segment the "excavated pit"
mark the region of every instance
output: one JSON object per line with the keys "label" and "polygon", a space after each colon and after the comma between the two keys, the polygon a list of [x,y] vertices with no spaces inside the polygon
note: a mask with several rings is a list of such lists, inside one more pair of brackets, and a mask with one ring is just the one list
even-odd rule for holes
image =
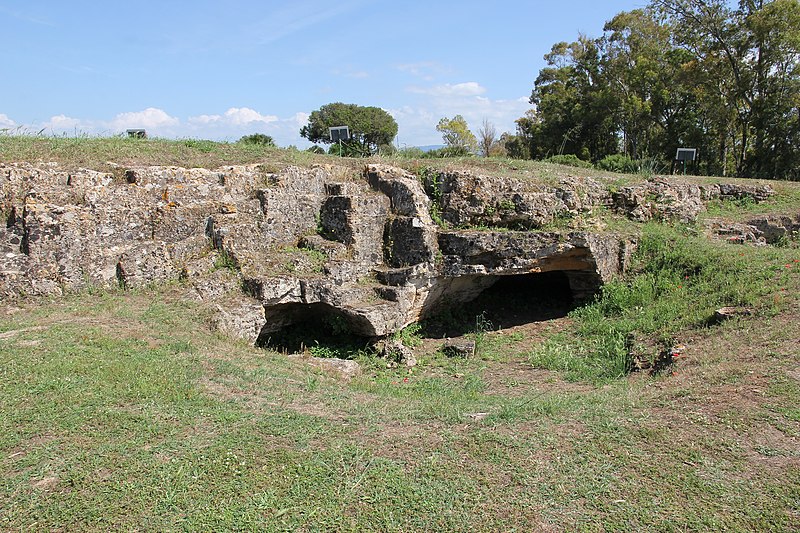
{"label": "excavated pit", "polygon": [[480,276],[477,281],[484,287],[474,299],[464,302],[452,302],[444,304],[424,321],[424,332],[428,337],[458,336],[471,332],[478,328],[497,330],[564,317],[584,299],[584,292],[577,294],[573,291],[574,273],[561,271],[550,272],[491,276]]}

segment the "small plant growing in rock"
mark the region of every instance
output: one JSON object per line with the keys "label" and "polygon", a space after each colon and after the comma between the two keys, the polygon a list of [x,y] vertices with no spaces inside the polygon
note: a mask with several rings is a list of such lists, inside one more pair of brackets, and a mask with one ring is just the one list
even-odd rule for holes
{"label": "small plant growing in rock", "polygon": [[774,245],[779,248],[784,248],[797,247],[800,242],[800,231],[789,231],[780,236]]}
{"label": "small plant growing in rock", "polygon": [[399,341],[404,345],[411,348],[417,347],[422,344],[422,338],[421,334],[422,326],[418,323],[414,323],[407,326],[401,330],[395,333],[390,337],[394,340]]}
{"label": "small plant growing in rock", "polygon": [[218,253],[214,263],[214,270],[218,270],[225,269],[230,270],[236,272],[238,271],[238,264],[234,256],[226,250],[222,248]]}
{"label": "small plant growing in rock", "polygon": [[430,200],[429,213],[434,223],[446,230],[449,226],[447,222],[442,215],[442,188],[441,176],[437,170],[429,167],[421,167],[415,171],[422,184],[424,189]]}
{"label": "small plant growing in rock", "polygon": [[298,272],[301,273],[322,273],[324,270],[324,265],[328,258],[326,254],[320,251],[306,248],[299,248],[295,246],[288,246],[277,250],[280,254],[284,254],[290,256],[282,264],[283,270],[292,273]]}
{"label": "small plant growing in rock", "polygon": [[502,210],[508,211],[512,211],[516,209],[516,205],[512,200],[508,199],[503,199],[499,204],[499,208]]}

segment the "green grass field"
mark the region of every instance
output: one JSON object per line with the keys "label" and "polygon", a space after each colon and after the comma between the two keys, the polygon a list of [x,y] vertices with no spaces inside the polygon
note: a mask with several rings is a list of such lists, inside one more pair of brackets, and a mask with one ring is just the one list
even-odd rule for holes
{"label": "green grass field", "polygon": [[[555,320],[497,332],[476,331],[481,349],[475,359],[450,358],[430,351],[413,370],[386,367],[383,361],[361,354],[362,374],[349,381],[299,360],[249,346],[211,332],[205,310],[185,299],[179,283],[133,291],[92,291],[49,300],[0,302],[0,531],[202,530],[487,531],[791,531],[800,529],[800,253],[796,239],[777,247],[751,247],[708,241],[695,226],[641,226],[641,247],[629,278],[609,284],[596,302]],[[687,347],[674,364],[658,374],[627,371],[628,336],[642,352],[675,342]],[[215,144],[206,155],[185,155],[180,141],[156,141],[165,145],[153,154],[130,152],[148,164],[196,165],[200,158],[239,149]],[[335,158],[270,149],[247,159],[237,152],[225,156],[237,161],[336,162]],[[50,159],[52,153],[1,137],[2,161]],[[799,212],[797,187],[775,183],[779,196],[761,207],[763,212]],[[746,305],[753,314],[711,326],[706,319],[721,305]],[[63,164],[87,165],[121,157],[94,147],[83,156],[64,156]],[[716,214],[735,219],[741,211],[724,204]],[[74,143],[123,143],[128,140],[78,140]],[[54,151],[66,150],[67,141],[57,140]]]}
{"label": "green grass field", "polygon": [[797,316],[787,310],[764,320],[748,320],[692,332],[686,355],[669,374],[658,377],[637,374],[599,384],[565,381],[562,374],[525,365],[524,338],[492,342],[482,358],[461,361],[432,356],[410,374],[366,363],[364,374],[348,382],[303,363],[237,343],[208,332],[202,313],[169,290],[74,296],[42,305],[26,305],[3,318],[0,336],[0,446],[4,485],[0,501],[0,528],[7,530],[228,530],[232,529],[445,530],[621,530],[791,530],[800,526],[800,360]]}

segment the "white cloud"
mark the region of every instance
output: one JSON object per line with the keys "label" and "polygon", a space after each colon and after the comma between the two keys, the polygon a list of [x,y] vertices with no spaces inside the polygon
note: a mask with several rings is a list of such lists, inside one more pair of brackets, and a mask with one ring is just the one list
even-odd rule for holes
{"label": "white cloud", "polygon": [[252,35],[255,41],[263,45],[272,43],[293,34],[324,22],[358,8],[364,0],[342,1],[332,3],[325,0],[296,0],[278,8],[269,9],[269,16],[257,22],[246,32],[248,36]]}
{"label": "white cloud", "polygon": [[203,115],[195,116],[188,119],[189,123],[196,124],[211,124],[220,121],[223,117],[220,115],[207,115]]}
{"label": "white cloud", "polygon": [[444,84],[431,87],[418,87],[414,86],[407,88],[408,92],[419,94],[441,97],[478,96],[485,93],[487,89],[476,82],[465,82],[456,84]]}
{"label": "white cloud", "polygon": [[516,126],[514,121],[522,116],[531,107],[527,98],[505,99],[494,100],[486,96],[462,94],[450,95],[425,93],[422,101],[417,104],[395,109],[389,111],[398,123],[399,129],[399,142],[418,145],[441,144],[441,136],[435,129],[437,122],[444,117],[452,117],[459,114],[463,116],[473,131],[478,130],[484,118],[494,124],[498,132],[515,132]]}
{"label": "white cloud", "polygon": [[142,111],[134,112],[129,112],[118,114],[108,125],[114,130],[123,130],[131,128],[142,128],[156,130],[163,132],[168,131],[180,124],[180,119],[171,116],[161,109],[151,107]]}
{"label": "white cloud", "polygon": [[[247,107],[230,107],[225,112],[200,114],[186,118],[173,116],[164,110],[150,107],[141,111],[121,113],[109,120],[70,117],[65,114],[55,115],[45,122],[23,125],[31,131],[43,130],[58,134],[70,135],[75,132],[92,135],[111,135],[118,134],[132,128],[145,128],[149,135],[171,138],[196,138],[235,141],[244,135],[259,133],[270,134],[281,147],[292,144],[302,147],[311,144],[300,136],[299,129],[308,123],[309,113],[301,111],[282,117],[263,113]],[[15,128],[20,126],[5,114],[0,114],[0,128]]]}
{"label": "white cloud", "polygon": [[292,122],[299,128],[306,126],[310,117],[309,113],[302,112],[298,112],[292,117],[288,121]]}
{"label": "white cloud", "polygon": [[210,115],[206,114],[190,117],[187,122],[194,125],[211,125],[234,126],[245,126],[254,123],[259,123],[268,124],[279,120],[278,116],[270,115],[264,115],[255,110],[245,107],[240,108],[232,107],[227,110],[223,115],[215,114]]}
{"label": "white cloud", "polygon": [[278,121],[279,117],[272,115],[263,115],[252,109],[244,107],[242,108],[231,108],[226,111],[224,116],[226,121],[234,125],[245,125],[256,122],[260,122],[266,124]]}
{"label": "white cloud", "polygon": [[49,121],[43,124],[44,127],[54,131],[64,131],[84,128],[85,125],[83,121],[79,119],[61,114],[51,117]]}
{"label": "white cloud", "polygon": [[431,81],[439,76],[449,74],[451,73],[451,69],[433,61],[423,61],[421,62],[402,64],[396,65],[396,69],[400,71],[422,79],[426,81]]}
{"label": "white cloud", "polygon": [[0,128],[12,128],[16,126],[16,123],[6,115],[4,114],[0,114]]}
{"label": "white cloud", "polygon": [[181,128],[178,135],[195,136],[203,138],[234,141],[245,135],[256,133],[263,133],[272,136],[278,145],[284,146],[289,144],[300,145],[305,145],[309,143],[299,136],[299,129],[307,123],[309,114],[305,112],[298,112],[285,117],[262,113],[256,110],[245,107],[232,107],[221,114],[205,114],[189,117]]}

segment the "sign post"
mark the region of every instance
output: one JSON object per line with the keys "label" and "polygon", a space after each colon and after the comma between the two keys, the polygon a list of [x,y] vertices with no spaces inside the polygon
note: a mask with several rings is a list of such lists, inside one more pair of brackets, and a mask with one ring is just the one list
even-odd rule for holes
{"label": "sign post", "polygon": [[695,161],[697,157],[697,148],[678,148],[676,153],[675,160],[682,162],[683,171],[683,175],[686,176],[686,161]]}
{"label": "sign post", "polygon": [[329,134],[331,141],[339,144],[340,152],[340,158],[342,155],[342,143],[350,139],[349,130],[348,126],[339,126],[335,127],[329,127]]}

